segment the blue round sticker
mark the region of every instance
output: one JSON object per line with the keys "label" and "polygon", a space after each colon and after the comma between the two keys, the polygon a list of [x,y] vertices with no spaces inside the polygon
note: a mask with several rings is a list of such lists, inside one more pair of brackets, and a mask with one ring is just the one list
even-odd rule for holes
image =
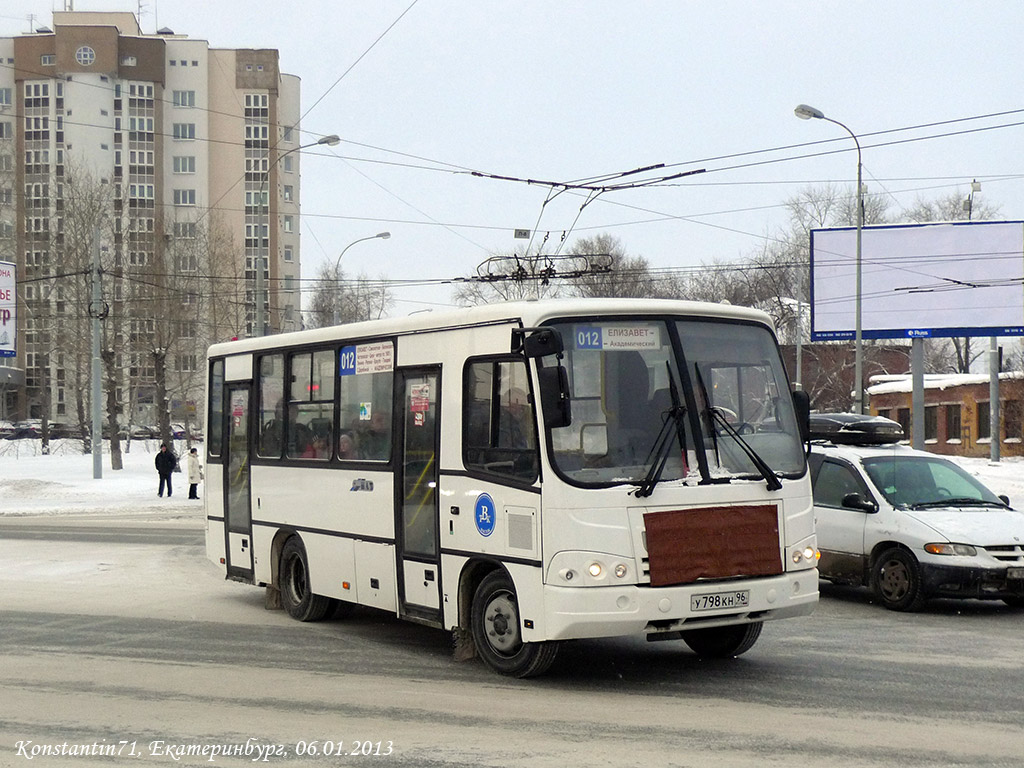
{"label": "blue round sticker", "polygon": [[474,511],[475,523],[478,531],[482,536],[487,537],[493,533],[495,525],[495,506],[491,497],[487,493],[482,493],[477,499],[475,504]]}

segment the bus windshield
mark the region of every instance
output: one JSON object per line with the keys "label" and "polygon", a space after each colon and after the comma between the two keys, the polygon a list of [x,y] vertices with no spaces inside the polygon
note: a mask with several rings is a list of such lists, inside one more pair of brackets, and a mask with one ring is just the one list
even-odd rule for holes
{"label": "bus windshield", "polygon": [[668,320],[647,318],[548,322],[562,334],[571,400],[571,424],[551,430],[552,461],[559,473],[571,482],[582,485],[640,484],[683,480],[689,483],[727,482],[731,480],[801,476],[806,466],[796,417],[776,342],[767,328],[757,324],[699,319]]}

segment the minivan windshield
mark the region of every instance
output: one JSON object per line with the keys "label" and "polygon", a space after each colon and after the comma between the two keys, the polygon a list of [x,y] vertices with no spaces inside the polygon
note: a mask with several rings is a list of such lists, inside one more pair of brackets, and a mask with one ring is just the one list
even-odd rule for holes
{"label": "minivan windshield", "polygon": [[952,462],[938,457],[894,454],[863,459],[863,465],[872,482],[892,506],[917,509],[966,506],[1006,506],[997,496],[967,472]]}
{"label": "minivan windshield", "polygon": [[[571,399],[571,424],[550,430],[553,463],[560,474],[576,484],[592,485],[681,481],[693,483],[765,478],[766,474],[795,477],[804,473],[805,461],[790,392],[774,338],[768,328],[759,324],[701,318],[690,319],[634,318],[619,317],[549,322],[562,336]],[[543,365],[554,365],[554,358],[545,358]]]}

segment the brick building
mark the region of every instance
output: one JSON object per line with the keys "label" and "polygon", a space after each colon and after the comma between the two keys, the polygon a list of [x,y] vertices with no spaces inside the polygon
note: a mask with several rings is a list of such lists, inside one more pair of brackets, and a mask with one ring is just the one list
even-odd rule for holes
{"label": "brick building", "polygon": [[[931,453],[985,458],[990,455],[990,387],[988,374],[951,374],[947,375],[925,375],[924,380],[925,411],[924,420],[925,427],[924,448]],[[1020,456],[1024,454],[1024,372],[1000,373],[1000,455],[1005,456]],[[871,413],[900,422],[906,435],[912,438],[912,382],[910,376],[876,377],[867,391]]]}

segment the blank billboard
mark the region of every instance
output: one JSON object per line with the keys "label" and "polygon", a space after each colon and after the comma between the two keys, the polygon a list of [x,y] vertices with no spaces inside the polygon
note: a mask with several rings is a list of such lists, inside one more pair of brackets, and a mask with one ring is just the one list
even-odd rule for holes
{"label": "blank billboard", "polygon": [[[901,338],[955,336],[1001,336],[1024,335],[1024,222],[971,222],[863,227],[861,271],[862,337],[867,338]],[[816,341],[854,338],[856,323],[856,228],[833,228],[811,230],[811,339]]]}

